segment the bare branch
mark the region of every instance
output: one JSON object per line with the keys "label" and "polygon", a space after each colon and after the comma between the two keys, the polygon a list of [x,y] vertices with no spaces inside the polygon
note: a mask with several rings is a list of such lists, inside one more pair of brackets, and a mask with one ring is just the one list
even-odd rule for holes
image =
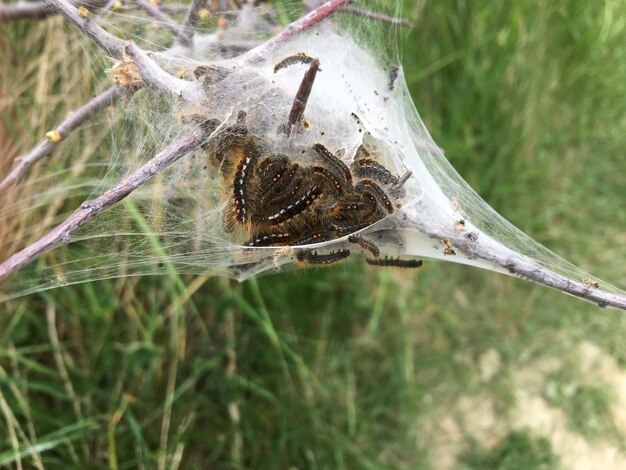
{"label": "bare branch", "polygon": [[206,6],[206,0],[192,0],[192,1],[188,9],[182,26],[177,41],[181,45],[187,47],[191,46],[198,18],[198,12]]}
{"label": "bare branch", "polygon": [[53,13],[45,4],[37,2],[26,2],[20,1],[20,2],[9,4],[0,3],[0,23],[6,21],[11,21],[19,19],[33,18],[34,19],[43,18]]}
{"label": "bare branch", "polygon": [[355,7],[347,6],[343,8],[342,7],[341,11],[350,13],[388,23],[395,25],[402,26],[409,28],[412,28],[413,26],[411,22],[405,19],[395,17],[386,15],[379,13],[361,9]]}
{"label": "bare branch", "polygon": [[[36,19],[44,18],[56,12],[43,2],[39,1],[30,2],[20,1],[15,3],[7,4],[0,2],[0,22],[31,18]],[[75,5],[82,5],[86,7],[96,7],[102,4],[102,0],[83,0],[69,2]]]}
{"label": "bare branch", "polygon": [[104,15],[110,10],[113,8],[117,0],[108,0],[104,6],[99,10],[98,15],[100,17]]}
{"label": "bare branch", "polygon": [[160,9],[165,12],[169,14],[174,14],[186,12],[189,10],[189,5],[180,3],[163,3],[160,5]]}
{"label": "bare branch", "polygon": [[261,61],[271,52],[294,37],[309,29],[339,10],[349,4],[353,0],[331,0],[323,5],[287,26],[283,31],[266,42],[248,52],[243,56],[243,60],[248,63],[253,63]]}
{"label": "bare branch", "polygon": [[155,18],[165,25],[169,29],[174,32],[179,37],[181,33],[181,26],[173,20],[170,16],[165,13],[156,5],[147,0],[137,0],[137,4]]}
{"label": "bare branch", "polygon": [[86,201],[71,215],[62,223],[35,242],[10,257],[0,265],[0,284],[10,275],[51,249],[69,243],[73,233],[100,213],[117,203],[182,157],[205,143],[212,129],[202,126],[169,145],[149,161],[117,184],[97,198]]}
{"label": "bare branch", "polygon": [[16,163],[13,168],[9,173],[0,183],[0,194],[21,180],[29,169],[36,163],[53,152],[60,142],[64,139],[74,130],[91,117],[97,112],[116,102],[118,98],[122,95],[123,89],[118,86],[113,86],[108,89],[91,100],[75,111],[64,120],[50,133],[51,137],[43,140],[29,152],[17,158]]}
{"label": "bare branch", "polygon": [[497,252],[482,243],[470,233],[450,230],[434,230],[419,220],[412,219],[407,223],[421,232],[433,238],[440,240],[444,245],[456,248],[469,257],[481,259],[497,265],[520,277],[592,302],[601,307],[609,307],[626,310],[626,297],[602,290],[589,284],[571,279],[542,266],[536,261],[513,252]]}
{"label": "bare branch", "polygon": [[[189,4],[179,3],[171,3],[160,3],[159,8],[166,13],[171,14],[185,13],[189,11]],[[238,11],[228,8],[219,8],[220,5],[215,3],[216,2],[212,1],[206,8],[209,12],[215,15],[228,14],[234,14]]]}

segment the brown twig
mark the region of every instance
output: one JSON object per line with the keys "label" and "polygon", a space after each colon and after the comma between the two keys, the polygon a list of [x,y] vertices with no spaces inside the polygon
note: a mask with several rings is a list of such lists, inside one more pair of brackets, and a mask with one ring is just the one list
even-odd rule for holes
{"label": "brown twig", "polygon": [[248,52],[243,56],[243,60],[247,63],[255,63],[261,61],[271,52],[294,37],[309,29],[339,10],[349,4],[353,0],[330,0],[328,2],[287,26],[283,31],[264,43]]}
{"label": "brown twig", "polygon": [[123,89],[117,85],[111,87],[91,100],[75,111],[64,120],[50,133],[51,137],[43,140],[29,152],[17,158],[14,166],[7,176],[0,183],[0,194],[21,180],[29,169],[36,163],[46,156],[51,155],[60,142],[64,139],[74,130],[99,111],[116,102],[118,98],[122,95]]}
{"label": "brown twig", "polygon": [[388,23],[395,25],[402,26],[409,28],[412,28],[413,26],[411,22],[405,19],[395,17],[354,7],[346,6],[341,9],[341,11],[354,14],[365,17]]}
{"label": "brown twig", "polygon": [[179,37],[181,33],[181,26],[168,15],[165,13],[156,5],[147,0],[137,0],[137,4],[152,16],[173,32]]}
{"label": "brown twig", "polygon": [[307,104],[317,72],[318,72],[320,63],[318,59],[314,59],[310,64],[309,68],[305,73],[294,99],[289,115],[287,125],[283,127],[285,135],[289,136],[294,127],[300,122]]}
{"label": "brown twig", "polygon": [[179,159],[197,148],[205,142],[209,136],[209,130],[202,126],[169,145],[153,158],[99,197],[85,202],[63,222],[38,240],[20,251],[14,254],[0,265],[0,284],[10,275],[51,249],[69,243],[74,232],[96,216],[116,203],[120,201]]}
{"label": "brown twig", "polygon": [[190,4],[186,14],[176,42],[185,47],[191,46],[198,18],[198,12],[205,7],[207,0],[192,0],[191,4]]}

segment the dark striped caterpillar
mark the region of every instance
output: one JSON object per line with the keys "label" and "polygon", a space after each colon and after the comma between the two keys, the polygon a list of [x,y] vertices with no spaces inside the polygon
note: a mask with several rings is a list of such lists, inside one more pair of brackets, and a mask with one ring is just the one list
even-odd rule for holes
{"label": "dark striped caterpillar", "polygon": [[392,258],[386,257],[382,259],[374,259],[366,258],[366,262],[371,265],[376,266],[390,266],[404,268],[417,268],[421,267],[423,263],[422,260],[417,260],[413,259],[409,260],[404,260],[397,258]]}

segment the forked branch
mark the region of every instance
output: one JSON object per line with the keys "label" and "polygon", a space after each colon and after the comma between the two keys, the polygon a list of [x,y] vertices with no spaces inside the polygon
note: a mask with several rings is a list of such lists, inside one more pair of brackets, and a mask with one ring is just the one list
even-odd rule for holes
{"label": "forked branch", "polygon": [[153,158],[127,177],[95,199],[86,201],[71,215],[62,223],[35,242],[10,257],[0,265],[0,284],[10,275],[52,248],[69,243],[73,233],[103,211],[125,198],[134,191],[182,157],[191,152],[206,142],[211,133],[214,129],[205,126],[201,126],[168,146]]}
{"label": "forked branch", "polygon": [[183,80],[176,77],[163,70],[147,53],[133,43],[128,43],[107,32],[102,28],[86,13],[80,14],[78,9],[66,0],[43,0],[46,4],[74,24],[86,34],[98,45],[113,57],[122,60],[124,51],[132,57],[144,82],[149,86],[163,90],[186,101],[192,101],[198,99],[200,91],[199,87],[196,83]]}

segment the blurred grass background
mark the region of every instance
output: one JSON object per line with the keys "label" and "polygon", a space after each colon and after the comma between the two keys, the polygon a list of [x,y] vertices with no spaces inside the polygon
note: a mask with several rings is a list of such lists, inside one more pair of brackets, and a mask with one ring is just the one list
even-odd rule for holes
{"label": "blurred grass background", "polygon": [[[518,280],[457,265],[430,262],[416,272],[374,269],[357,262],[326,269],[312,269],[262,277],[240,284],[225,279],[167,276],[101,281],[43,292],[0,305],[0,463],[18,468],[433,468],[492,469],[624,468],[626,423],[625,316]],[[526,2],[427,0],[404,3],[404,13],[416,26],[403,36],[403,59],[410,90],[428,129],[459,173],[500,213],[546,246],[600,277],[626,288],[626,224],[624,171],[626,134],[626,4],[616,1],[561,0]],[[58,48],[61,20],[54,17],[36,29],[24,22],[0,26],[2,73],[2,118],[8,148],[24,150],[58,118],[59,109],[78,106],[82,98],[69,91],[90,75]],[[60,96],[50,101],[37,73],[59,77]],[[19,70],[33,79],[12,83],[9,70]]]}

